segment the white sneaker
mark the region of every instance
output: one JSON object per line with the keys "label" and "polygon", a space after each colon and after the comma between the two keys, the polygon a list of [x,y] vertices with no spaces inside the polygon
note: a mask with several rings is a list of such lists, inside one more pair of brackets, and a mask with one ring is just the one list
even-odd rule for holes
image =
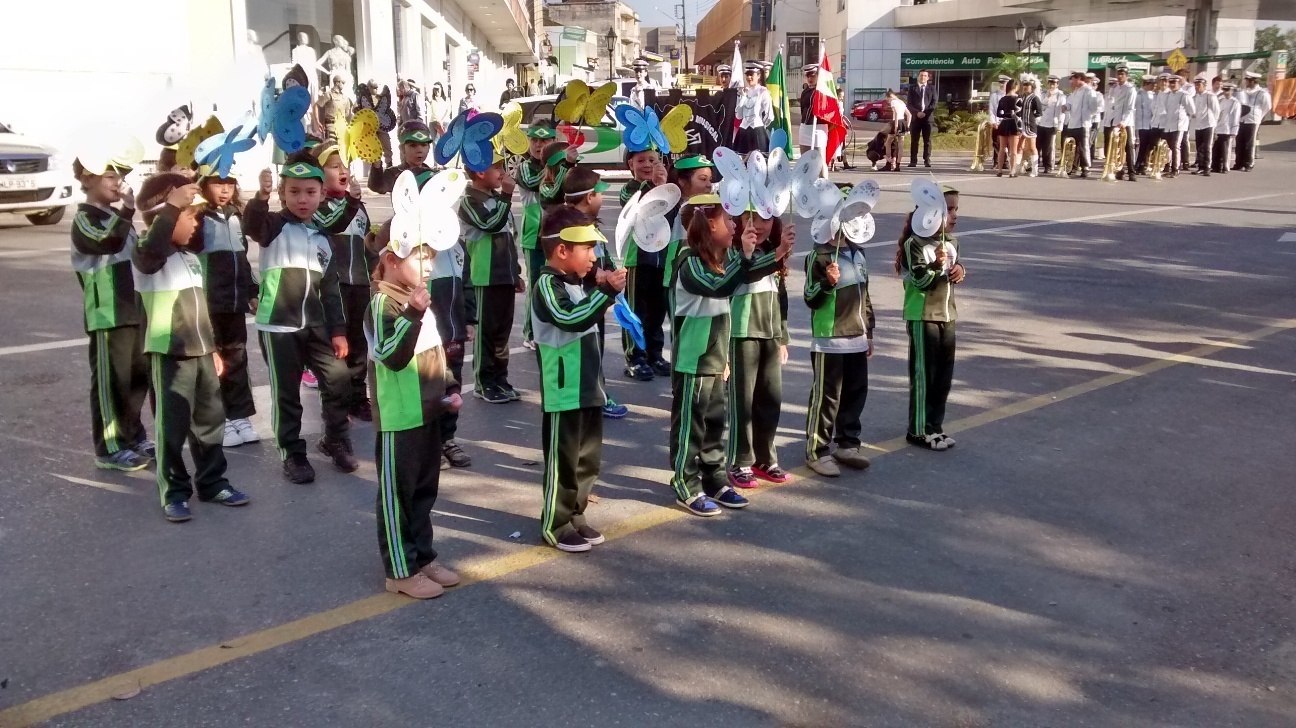
{"label": "white sneaker", "polygon": [[232,421],[232,424],[236,430],[241,443],[247,444],[259,442],[261,438],[249,420],[245,418]]}
{"label": "white sneaker", "polygon": [[223,442],[223,446],[228,448],[241,446],[244,442],[235,426],[234,422],[227,420],[224,425]]}

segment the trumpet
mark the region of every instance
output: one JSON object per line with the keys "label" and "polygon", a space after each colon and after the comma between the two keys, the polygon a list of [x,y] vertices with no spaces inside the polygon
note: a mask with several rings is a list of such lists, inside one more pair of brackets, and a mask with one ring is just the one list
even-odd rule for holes
{"label": "trumpet", "polygon": [[1101,177],[1102,181],[1116,181],[1118,175],[1125,166],[1125,153],[1128,130],[1124,127],[1120,127],[1109,134],[1106,152],[1106,159]]}
{"label": "trumpet", "polygon": [[983,121],[978,128],[973,159],[970,170],[974,172],[980,171],[984,171],[984,162],[986,157],[990,152],[993,143],[992,134],[992,128],[989,121]]}
{"label": "trumpet", "polygon": [[1150,176],[1155,180],[1161,180],[1164,168],[1169,157],[1169,148],[1166,140],[1162,139],[1157,142],[1149,162],[1151,169]]}
{"label": "trumpet", "polygon": [[1076,151],[1076,139],[1073,137],[1067,137],[1062,144],[1062,149],[1058,166],[1054,176],[1065,177],[1070,174],[1075,163]]}

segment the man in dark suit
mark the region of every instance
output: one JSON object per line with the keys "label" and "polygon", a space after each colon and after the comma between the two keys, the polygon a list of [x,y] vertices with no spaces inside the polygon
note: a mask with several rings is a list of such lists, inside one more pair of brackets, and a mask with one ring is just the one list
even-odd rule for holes
{"label": "man in dark suit", "polygon": [[918,83],[908,89],[906,105],[912,117],[910,151],[911,159],[908,167],[916,167],[919,137],[922,137],[924,166],[931,168],[931,117],[935,109],[936,99],[935,89],[929,82],[930,74],[926,69],[918,72]]}

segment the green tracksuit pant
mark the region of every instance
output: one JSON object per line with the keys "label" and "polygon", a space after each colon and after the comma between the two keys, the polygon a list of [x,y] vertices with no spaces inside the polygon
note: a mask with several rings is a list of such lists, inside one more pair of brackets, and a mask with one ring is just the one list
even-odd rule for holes
{"label": "green tracksuit pant", "polygon": [[210,313],[217,352],[221,358],[225,368],[224,374],[220,379],[222,398],[227,419],[231,420],[251,418],[256,412],[248,371],[246,315],[241,313]]}
{"label": "green tracksuit pant", "polygon": [[307,367],[318,377],[325,436],[336,441],[349,436],[348,412],[351,401],[350,374],[344,362],[334,357],[331,343],[323,327],[310,327],[298,331],[285,333],[260,332],[261,346],[269,372],[272,406],[270,415],[281,459],[295,453],[306,454],[307,445],[300,435],[302,411],[300,392],[302,370]]}
{"label": "green tracksuit pant", "polygon": [[807,435],[806,460],[814,460],[829,454],[830,444],[835,442],[840,447],[858,447],[861,443],[861,416],[866,402],[868,386],[868,352],[848,353],[831,353],[811,352],[813,378],[807,413],[806,431]]}
{"label": "green tracksuit pant", "polygon": [[[188,501],[196,488],[200,500],[209,500],[230,485],[225,476],[226,458],[222,445],[225,414],[213,355],[186,358],[150,353],[154,397],[156,402],[157,480],[161,504]],[[192,478],[184,463],[183,448],[188,441],[195,468]]]}
{"label": "green tracksuit pant", "polygon": [[600,472],[603,418],[601,407],[588,407],[560,412],[547,412],[543,414],[542,433],[545,463],[541,525],[542,538],[552,546],[569,531],[585,523],[585,511],[591,490]]}
{"label": "green tracksuit pant", "polygon": [[730,377],[728,383],[728,422],[729,434],[726,451],[728,467],[772,466],[778,463],[774,443],[782,405],[782,366],[780,362],[780,345],[775,339],[734,339],[730,341]]}
{"label": "green tracksuit pant", "polygon": [[149,390],[149,362],[143,351],[144,332],[142,326],[125,326],[112,329],[89,332],[89,360],[91,376],[91,411],[93,440],[96,455],[102,457],[130,448],[147,437],[140,416]]}
{"label": "green tracksuit pant", "polygon": [[954,322],[905,321],[909,339],[909,421],[907,434],[920,437],[942,432],[947,399],[952,386],[955,355],[955,326]]}
{"label": "green tracksuit pant", "polygon": [[724,472],[725,384],[720,375],[697,375],[674,371],[672,375],[672,397],[670,454],[673,471],[671,484],[678,499],[686,500],[702,492],[713,497],[728,482]]}
{"label": "green tracksuit pant", "polygon": [[517,293],[512,285],[474,286],[478,324],[475,337],[474,363],[474,379],[476,387],[480,390],[488,386],[502,386],[508,383],[509,343],[513,324]]}
{"label": "green tracksuit pant", "polygon": [[350,380],[350,405],[360,405],[369,399],[366,381],[368,366],[368,345],[363,329],[363,325],[371,296],[370,287],[345,284],[341,284],[340,289],[346,323],[346,337],[348,341],[349,351],[344,363]]}
{"label": "green tracksuit pant", "polygon": [[376,434],[376,463],[379,485],[376,501],[376,513],[378,542],[386,576],[395,579],[408,578],[434,560],[437,555],[432,545],[433,535],[431,512],[438,494],[441,456],[440,421],[434,420],[412,429],[397,431],[381,431]]}
{"label": "green tracksuit pant", "polygon": [[542,247],[538,243],[535,249],[524,250],[524,256],[528,284],[524,310],[523,335],[524,340],[532,340],[532,331],[530,295],[538,279],[540,270],[547,262]]}

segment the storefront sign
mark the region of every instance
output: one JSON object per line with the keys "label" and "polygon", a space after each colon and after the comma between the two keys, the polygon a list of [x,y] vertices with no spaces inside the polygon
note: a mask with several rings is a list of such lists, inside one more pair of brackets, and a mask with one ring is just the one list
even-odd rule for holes
{"label": "storefront sign", "polygon": [[[901,53],[901,68],[913,71],[921,69],[940,70],[983,70],[998,64],[1005,54],[1001,53],[968,53],[955,52],[951,53]],[[1029,56],[1029,64],[1032,69],[1047,70],[1049,65],[1049,53],[1040,53]]]}
{"label": "storefront sign", "polygon": [[587,32],[585,28],[567,26],[569,27],[564,27],[561,34],[563,39],[580,42],[584,42],[587,36]]}
{"label": "storefront sign", "polygon": [[1156,53],[1115,52],[1111,53],[1088,53],[1088,69],[1093,70],[1101,69],[1116,65],[1143,62],[1150,62],[1160,58],[1160,54]]}

